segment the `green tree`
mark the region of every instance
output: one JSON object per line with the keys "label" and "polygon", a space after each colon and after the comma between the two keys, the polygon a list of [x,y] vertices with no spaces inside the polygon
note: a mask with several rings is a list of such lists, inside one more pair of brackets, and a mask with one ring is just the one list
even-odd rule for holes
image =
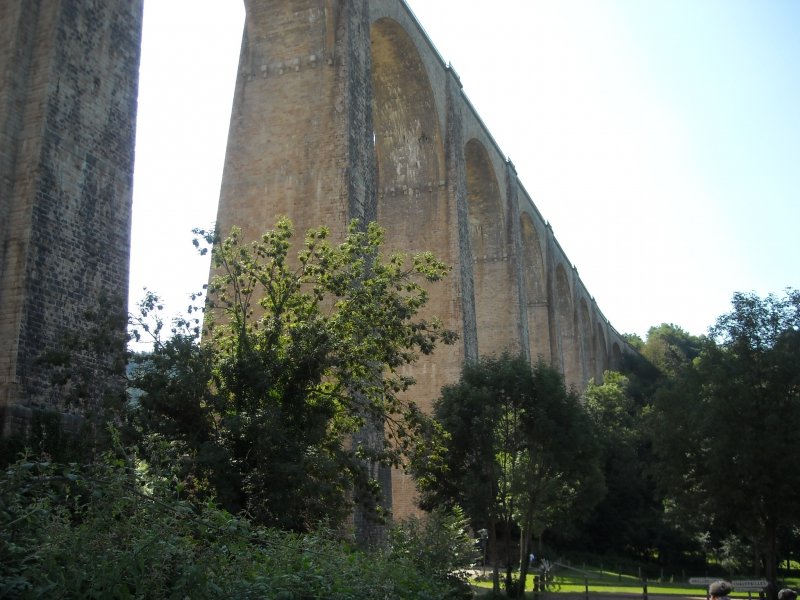
{"label": "green tree", "polygon": [[437,509],[421,517],[411,516],[394,524],[390,532],[388,550],[392,558],[407,564],[413,564],[421,572],[427,574],[431,581],[449,582],[457,588],[465,591],[463,597],[469,598],[473,597],[468,584],[468,569],[473,565],[478,556],[474,541],[469,532],[469,520],[458,506],[451,510],[443,510]]}
{"label": "green tree", "polygon": [[[505,355],[499,358],[484,358],[479,363],[466,365],[457,384],[445,387],[434,408],[435,416],[445,433],[442,469],[421,479],[424,506],[461,505],[477,527],[489,530],[490,551],[493,557],[495,589],[499,587],[497,567],[497,533],[499,524],[507,535],[516,526],[520,531],[520,582],[524,581],[532,537],[540,537],[545,530],[585,514],[602,494],[602,477],[600,473],[592,424],[575,395],[566,392],[561,374],[541,362],[533,367],[524,359]],[[512,595],[522,592],[522,585],[511,582],[512,557],[506,551],[506,587]]]}
{"label": "green tree", "polygon": [[517,441],[510,496],[515,504],[514,521],[520,529],[520,594],[523,590],[534,537],[541,539],[546,530],[557,528],[564,529],[586,518],[605,493],[605,488],[600,464],[596,430],[578,396],[566,390],[562,375],[552,367],[540,362],[532,368],[532,385],[524,391],[517,409],[521,434]]}
{"label": "green tree", "polygon": [[[185,456],[183,478],[187,493],[216,496],[227,510],[245,512],[257,522],[293,530],[308,530],[323,518],[337,523],[351,511],[354,503],[376,511],[380,504],[380,490],[371,465],[400,465],[411,437],[425,419],[404,393],[414,382],[400,371],[420,354],[432,352],[438,342],[451,343],[455,336],[438,321],[419,318],[418,313],[428,299],[424,284],[442,279],[449,269],[430,254],[381,256],[383,232],[375,223],[361,229],[354,221],[341,244],[329,244],[327,229],[310,230],[297,257],[290,257],[291,223],[282,218],[274,229],[248,245],[237,229],[224,241],[200,230],[195,245],[212,244],[212,273],[204,316],[193,313],[173,324],[169,339],[163,340],[164,324],[156,318],[157,298],[147,297],[135,334],[151,333],[156,341],[153,351],[134,371],[133,384],[139,391],[137,412],[145,431],[152,431],[179,446]],[[374,444],[365,442],[362,431],[371,431]],[[202,324],[206,328],[202,344],[197,342]]]}
{"label": "green tree", "polygon": [[663,323],[656,327],[651,327],[648,331],[647,340],[639,350],[643,357],[660,370],[664,375],[672,377],[698,357],[702,348],[704,338],[691,335],[680,327],[673,324]]}
{"label": "green tree", "polygon": [[460,505],[471,521],[474,529],[487,529],[489,536],[489,553],[494,566],[493,575],[495,591],[500,590],[497,566],[497,515],[496,505],[500,487],[501,473],[499,464],[495,459],[495,426],[502,414],[496,399],[494,386],[489,386],[491,372],[473,364],[466,364],[463,369],[460,382],[443,388],[440,398],[435,403],[434,410],[437,427],[433,427],[413,463],[413,473],[421,492],[420,505],[429,512],[439,507],[452,508]]}
{"label": "green tree", "polygon": [[670,491],[681,514],[694,513],[705,517],[696,520],[699,526],[711,527],[728,537],[732,533],[746,538],[759,550],[774,598],[780,532],[798,524],[800,497],[796,492],[800,482],[800,448],[793,439],[800,427],[800,292],[788,290],[784,297],[737,293],[733,298],[733,310],[719,318],[693,367],[685,371],[672,388],[658,397],[654,406],[656,451],[662,460],[661,474],[665,488]]}
{"label": "green tree", "polygon": [[659,510],[647,473],[647,459],[649,455],[640,423],[642,410],[628,392],[630,380],[619,372],[606,371],[602,385],[590,381],[584,393],[584,403],[596,426],[600,443],[607,493],[595,508],[590,518],[582,530],[582,542],[587,548],[600,553],[612,553],[642,557],[652,548],[653,535]]}
{"label": "green tree", "polygon": [[636,352],[624,354],[620,371],[629,379],[626,392],[638,407],[644,407],[652,402],[653,397],[661,387],[668,385],[683,369],[687,368],[698,355],[704,341],[703,337],[693,336],[678,326],[671,324],[664,323],[650,328],[645,342],[636,334],[623,336]]}

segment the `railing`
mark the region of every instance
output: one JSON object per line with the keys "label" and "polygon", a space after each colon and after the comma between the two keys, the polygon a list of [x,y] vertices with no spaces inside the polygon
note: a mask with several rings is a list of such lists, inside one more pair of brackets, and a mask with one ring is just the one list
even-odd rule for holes
{"label": "railing", "polygon": [[[601,565],[600,571],[582,569],[563,563],[540,559],[538,569],[534,566],[528,574],[533,580],[534,597],[540,600],[671,600],[683,599],[709,600],[707,592],[709,585],[721,577],[694,577],[687,580],[685,574],[676,581],[673,577],[664,578],[663,571],[660,577],[649,580],[639,569],[639,575],[624,575],[618,569],[612,573],[604,571]],[[734,590],[730,596],[732,600],[765,600],[767,581],[763,579],[731,579]],[[476,578],[486,581],[485,567],[482,576],[475,572]],[[528,579],[526,587],[530,595],[532,580]],[[563,571],[571,572],[566,575]]]}

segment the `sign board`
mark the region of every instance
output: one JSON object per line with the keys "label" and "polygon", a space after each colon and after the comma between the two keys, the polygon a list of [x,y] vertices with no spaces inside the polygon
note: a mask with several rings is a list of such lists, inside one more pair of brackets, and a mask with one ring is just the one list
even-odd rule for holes
{"label": "sign board", "polygon": [[689,584],[692,585],[703,586],[707,586],[714,582],[720,580],[717,578],[701,577],[703,578],[689,578]]}
{"label": "sign board", "polygon": [[765,579],[755,579],[751,580],[732,580],[731,582],[735,591],[760,591],[766,587],[768,583]]}
{"label": "sign board", "polygon": [[[731,583],[735,591],[760,591],[766,587],[768,583],[765,579],[753,579],[749,580],[732,580]],[[689,579],[689,584],[693,586],[702,586],[706,587],[716,581],[720,580],[720,578],[698,577]]]}

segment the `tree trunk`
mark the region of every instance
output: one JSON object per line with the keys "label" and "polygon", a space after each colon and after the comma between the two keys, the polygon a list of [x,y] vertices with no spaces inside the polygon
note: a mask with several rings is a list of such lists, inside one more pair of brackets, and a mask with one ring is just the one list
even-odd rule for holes
{"label": "tree trunk", "polygon": [[525,534],[524,526],[520,526],[519,549],[519,553],[520,569],[521,567],[526,553]]}
{"label": "tree trunk", "polygon": [[765,546],[765,574],[768,584],[766,590],[767,600],[776,600],[778,588],[777,587],[777,529],[774,519],[770,518],[767,525],[767,538]]}
{"label": "tree trunk", "polygon": [[499,594],[500,590],[499,579],[499,574],[497,550],[496,520],[492,517],[490,521],[489,534],[489,540],[490,554],[492,565],[492,582],[494,594]]}
{"label": "tree trunk", "polygon": [[521,532],[520,533],[520,597],[524,599],[524,594],[530,560],[530,556],[532,547],[532,536],[531,532],[533,521],[533,503],[531,500],[528,504],[524,520],[520,525]]}
{"label": "tree trunk", "polygon": [[531,537],[529,532],[529,528],[525,527],[521,528],[520,541],[520,556],[519,579],[519,597],[524,598],[525,586],[528,572],[531,543]]}

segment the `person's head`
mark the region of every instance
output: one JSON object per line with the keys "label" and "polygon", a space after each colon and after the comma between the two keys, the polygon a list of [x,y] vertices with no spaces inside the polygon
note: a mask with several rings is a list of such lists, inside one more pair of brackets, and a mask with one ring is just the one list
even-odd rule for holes
{"label": "person's head", "polygon": [[779,600],[796,600],[798,593],[792,589],[788,588],[784,588],[779,591],[777,596]]}
{"label": "person's head", "polygon": [[728,596],[733,589],[732,583],[723,580],[719,580],[710,584],[708,589],[709,595],[713,598],[722,598]]}

